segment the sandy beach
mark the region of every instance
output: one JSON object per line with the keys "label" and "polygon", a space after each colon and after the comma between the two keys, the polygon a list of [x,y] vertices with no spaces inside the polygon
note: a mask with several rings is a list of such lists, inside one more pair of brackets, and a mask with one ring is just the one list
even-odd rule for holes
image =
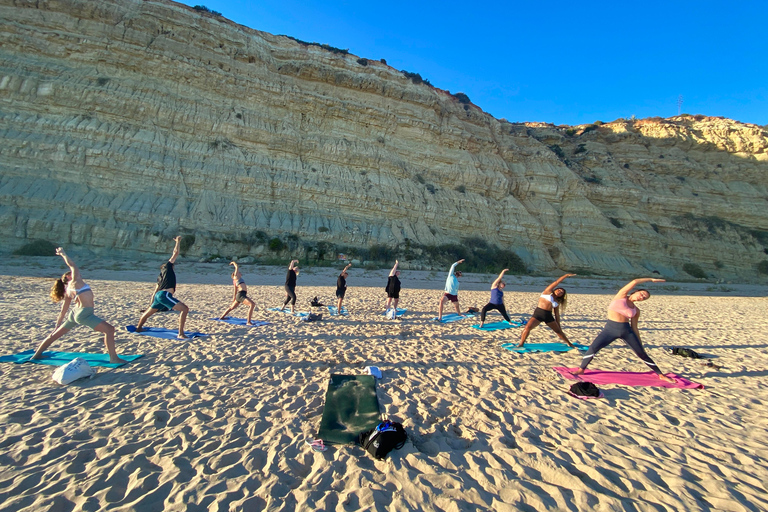
{"label": "sandy beach", "polygon": [[[52,365],[0,363],[0,509],[18,511],[176,510],[225,511],[248,510],[427,510],[431,511],[520,510],[756,511],[768,509],[768,384],[768,301],[765,287],[703,283],[650,283],[651,299],[640,305],[642,342],[662,369],[705,385],[699,390],[604,385],[605,399],[581,401],[566,394],[571,384],[551,369],[555,366],[578,367],[580,353],[517,354],[500,348],[501,343],[518,342],[522,328],[483,333],[470,327],[476,319],[444,324],[432,322],[447,272],[402,271],[401,304],[409,311],[398,321],[383,318],[387,270],[350,269],[346,305],[351,315],[309,323],[267,309],[282,304],[285,268],[245,265],[241,270],[257,307],[253,317],[272,324],[251,329],[213,321],[231,302],[232,290],[227,263],[177,263],[177,297],[191,307],[187,328],[211,335],[190,340],[158,340],[125,332],[149,303],[162,257],[144,263],[80,261],[83,277],[95,290],[96,314],[116,326],[119,354],[145,354],[141,359],[117,369],[97,368],[97,376],[62,387],[52,380]],[[360,374],[371,364],[383,370],[376,389],[383,416],[403,422],[410,440],[384,461],[376,461],[357,445],[331,445],[326,452],[314,452],[304,442],[316,438],[330,374]],[[59,307],[48,298],[49,285],[65,270],[59,258],[15,258],[0,266],[2,356],[32,349],[53,329]],[[606,306],[625,281],[572,278],[564,283],[571,297],[562,326],[572,341],[589,345],[604,324]],[[530,316],[540,292],[553,278],[508,276],[504,302],[513,319]],[[297,284],[298,310],[308,311],[311,297],[333,305],[337,268],[303,268]],[[647,367],[619,340],[600,353],[590,368],[642,372]],[[493,275],[468,274],[461,282],[461,309],[487,304]],[[79,326],[53,345],[52,351],[104,352],[99,334]],[[709,357],[704,361],[669,355],[670,346],[689,347]],[[147,325],[176,328],[178,316],[168,313],[154,315]],[[554,333],[543,325],[532,332],[528,343],[557,341]],[[491,312],[488,322],[502,319],[497,312]],[[244,317],[243,305],[232,316]]]}

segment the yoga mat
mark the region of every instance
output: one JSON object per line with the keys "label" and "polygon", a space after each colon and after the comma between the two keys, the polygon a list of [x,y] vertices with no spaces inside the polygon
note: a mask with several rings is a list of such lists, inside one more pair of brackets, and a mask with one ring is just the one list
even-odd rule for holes
{"label": "yoga mat", "polygon": [[298,317],[303,317],[308,315],[310,313],[306,312],[297,312],[293,314],[291,312],[289,308],[287,308],[281,311],[280,308],[269,308],[268,310]]}
{"label": "yoga mat", "polygon": [[380,422],[379,406],[376,394],[376,378],[371,375],[346,375],[332,374],[327,390],[324,408],[317,437],[326,442],[339,444],[354,443],[360,433],[375,428]]}
{"label": "yoga mat", "polygon": [[[338,316],[337,310],[336,306],[327,306],[328,309],[330,313],[330,316]],[[348,312],[346,308],[342,306],[341,316],[348,316]]]}
{"label": "yoga mat", "polygon": [[499,322],[485,323],[482,329],[478,324],[472,325],[472,329],[473,328],[484,331],[492,331],[508,329],[514,327],[521,327],[526,324],[525,322],[514,320],[513,319],[511,324],[504,321]]}
{"label": "yoga mat", "polygon": [[253,327],[258,327],[266,325],[272,325],[268,322],[264,321],[257,321],[253,320],[251,325],[246,324],[247,319],[232,317],[226,317],[225,319],[215,318],[211,318],[211,320],[227,323],[233,325]]}
{"label": "yoga mat", "polygon": [[[126,326],[126,330],[131,333],[151,337],[165,339],[178,339],[178,329],[171,329],[152,327],[143,327],[141,332],[136,332],[136,326],[130,325]],[[190,338],[202,337],[209,335],[198,332],[184,331],[186,336]]]}
{"label": "yoga mat", "polygon": [[[28,350],[12,355],[0,356],[0,362],[11,362],[19,364],[27,362],[41,364],[59,366],[63,365],[79,357],[87,361],[90,366],[99,366],[113,368],[118,368],[126,363],[110,363],[108,354],[98,354],[69,352],[43,351],[43,359],[30,359],[35,352],[34,350]],[[121,359],[131,362],[143,356],[143,354],[135,355],[130,355],[118,354]]]}
{"label": "yoga mat", "polygon": [[[449,323],[466,319],[474,317],[475,315],[471,313],[467,313],[462,316],[455,313],[451,313],[442,315],[441,323]],[[435,317],[431,319],[434,321],[438,321],[439,318]]]}
{"label": "yoga mat", "polygon": [[634,386],[658,386],[668,388],[693,389],[700,389],[705,387],[701,384],[692,382],[686,379],[673,374],[667,374],[675,379],[676,383],[670,383],[660,380],[654,372],[612,372],[587,369],[583,375],[573,375],[570,371],[574,371],[578,368],[553,367],[554,370],[567,379],[591,382],[597,385],[616,384]]}
{"label": "yoga mat", "polygon": [[[407,308],[397,308],[396,313],[396,317],[400,317],[401,316],[406,312],[407,312]],[[382,316],[386,316],[386,311],[382,313]]]}
{"label": "yoga mat", "polygon": [[[570,347],[564,343],[555,342],[557,343],[529,343],[525,345],[522,348],[518,347],[516,343],[505,343],[501,345],[501,347],[512,352],[523,353],[548,352],[566,352],[572,350],[572,347]],[[583,351],[587,350],[589,346],[578,344],[574,344],[576,349]]]}

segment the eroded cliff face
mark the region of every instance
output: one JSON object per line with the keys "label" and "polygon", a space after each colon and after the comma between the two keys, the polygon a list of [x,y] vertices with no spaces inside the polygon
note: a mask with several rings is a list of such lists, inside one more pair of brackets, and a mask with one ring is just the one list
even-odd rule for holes
{"label": "eroded cliff face", "polygon": [[257,253],[263,249],[261,231],[270,236],[296,235],[304,242],[354,246],[411,244],[436,245],[475,236],[518,253],[532,270],[582,269],[611,274],[661,273],[682,276],[682,264],[693,261],[712,274],[728,278],[754,276],[756,264],[766,258],[768,136],[762,127],[714,118],[625,121],[573,129],[499,121],[444,91],[413,82],[386,64],[335,53],[258,31],[167,1],[0,0],[0,238],[8,249],[34,238],[107,251],[168,252],[167,237],[182,232],[196,235],[190,255]]}

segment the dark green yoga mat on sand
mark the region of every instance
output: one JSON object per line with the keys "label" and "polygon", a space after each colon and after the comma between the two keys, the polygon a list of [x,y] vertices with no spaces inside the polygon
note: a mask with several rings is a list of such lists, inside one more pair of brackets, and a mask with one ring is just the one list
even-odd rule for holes
{"label": "dark green yoga mat on sand", "polygon": [[344,375],[332,374],[329,382],[324,409],[317,438],[329,443],[347,444],[355,442],[359,433],[375,428],[380,422],[379,406],[376,394],[376,379],[371,375]]}

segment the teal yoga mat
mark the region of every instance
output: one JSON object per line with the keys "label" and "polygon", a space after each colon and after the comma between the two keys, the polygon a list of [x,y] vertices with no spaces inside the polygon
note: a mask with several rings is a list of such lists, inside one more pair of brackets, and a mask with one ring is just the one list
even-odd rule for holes
{"label": "teal yoga mat", "polygon": [[[28,362],[33,363],[57,366],[64,365],[78,357],[87,361],[90,366],[99,366],[113,368],[121,367],[124,363],[120,364],[110,363],[108,354],[77,353],[49,351],[43,351],[43,359],[29,359],[34,354],[34,350],[28,350],[17,354],[12,355],[0,356],[0,362],[11,362],[19,364]],[[121,359],[131,362],[143,356],[143,354],[133,355],[118,354]]]}
{"label": "teal yoga mat", "polygon": [[586,351],[589,347],[574,342],[574,347],[570,347],[564,343],[529,343],[519,348],[516,343],[506,343],[501,345],[501,347],[512,352],[523,353],[546,352],[566,352],[575,349],[582,351]]}
{"label": "teal yoga mat", "polygon": [[326,394],[325,404],[317,437],[328,443],[336,443],[341,444],[354,443],[360,433],[375,428],[380,422],[379,406],[376,394],[376,379],[371,375],[346,375],[332,374],[330,380]]}

